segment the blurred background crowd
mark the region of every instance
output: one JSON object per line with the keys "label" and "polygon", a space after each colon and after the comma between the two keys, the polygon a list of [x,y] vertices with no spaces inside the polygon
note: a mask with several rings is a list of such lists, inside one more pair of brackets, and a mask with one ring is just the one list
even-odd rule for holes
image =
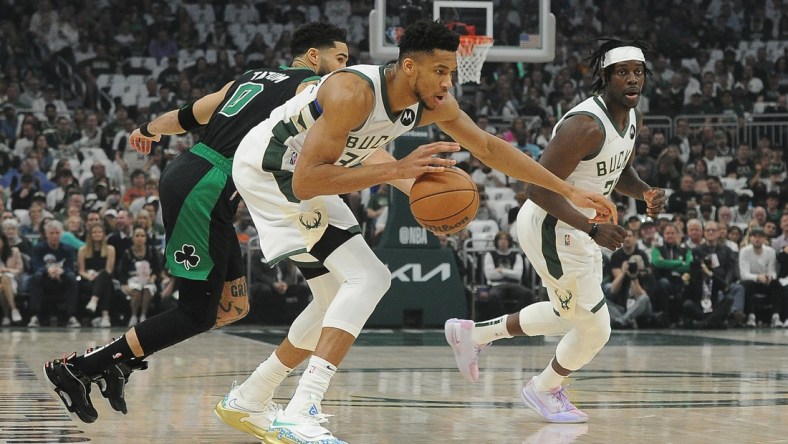
{"label": "blurred background crowd", "polygon": [[[172,304],[178,293],[161,257],[163,234],[157,196],[158,177],[168,162],[199,139],[199,131],[161,139],[150,156],[141,156],[128,147],[128,134],[142,123],[218,89],[248,69],[289,64],[289,37],[295,28],[308,21],[329,21],[348,30],[350,64],[370,63],[368,17],[373,2],[358,0],[224,1],[0,0],[0,220],[0,256],[2,325],[129,326]],[[634,166],[647,183],[669,190],[668,211],[654,220],[644,218],[645,208],[634,200],[617,198],[621,223],[630,231],[623,249],[606,253],[606,291],[615,327],[782,327],[788,316],[788,186],[784,151],[788,142],[788,2],[777,0],[624,1],[555,0],[551,9],[557,19],[556,58],[551,64],[485,63],[480,84],[455,85],[452,91],[476,124],[538,160],[559,118],[589,95],[592,76],[585,64],[598,36],[641,36],[655,48],[648,62],[652,73],[639,104],[646,118],[636,143]],[[469,310],[483,318],[510,311],[544,297],[525,257],[518,252],[513,222],[524,200],[523,185],[485,167],[463,150],[456,158],[480,186],[482,204],[477,219],[461,234],[440,239],[446,248],[453,248],[467,287]],[[287,323],[310,300],[309,291],[292,263],[270,268],[251,247],[249,261],[253,310],[246,322]],[[382,185],[347,197],[370,243],[375,244],[385,228],[390,189]],[[495,0],[495,44],[517,45],[520,28],[533,20],[533,2]],[[257,234],[242,206],[237,216],[237,232],[244,245]],[[395,16],[412,1],[389,0],[387,15]],[[433,140],[445,137],[437,130],[429,129]]]}

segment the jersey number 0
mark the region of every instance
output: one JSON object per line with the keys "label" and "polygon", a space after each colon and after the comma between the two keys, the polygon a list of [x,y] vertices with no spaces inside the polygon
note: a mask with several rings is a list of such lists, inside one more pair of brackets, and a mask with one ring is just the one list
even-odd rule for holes
{"label": "jersey number 0", "polygon": [[219,112],[219,113],[228,117],[232,117],[242,110],[254,97],[263,91],[264,87],[263,85],[256,83],[244,83],[238,87],[229,100],[225,104]]}

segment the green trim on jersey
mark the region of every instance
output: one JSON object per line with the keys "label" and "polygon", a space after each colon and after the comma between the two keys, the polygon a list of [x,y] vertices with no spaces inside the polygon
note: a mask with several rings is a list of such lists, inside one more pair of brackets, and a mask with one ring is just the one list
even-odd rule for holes
{"label": "green trim on jersey", "polygon": [[[176,276],[192,280],[206,280],[214,265],[209,249],[211,214],[230,176],[219,167],[215,166],[208,171],[187,196],[181,207],[171,236],[168,240],[165,252],[167,264],[172,274]],[[187,245],[193,247],[193,252],[184,259],[184,249]]]}
{"label": "green trim on jersey", "polygon": [[320,262],[303,262],[292,260],[290,261],[295,265],[300,268],[313,269],[321,268],[325,266]]}
{"label": "green trim on jersey", "polygon": [[283,260],[295,255],[307,252],[306,248],[299,248],[301,249],[294,250],[283,254],[273,259],[268,261],[268,264],[271,268]]}
{"label": "green trim on jersey", "polygon": [[606,303],[606,299],[604,296],[599,303],[591,309],[591,313],[595,313],[601,309]]}
{"label": "green trim on jersey", "polygon": [[359,234],[361,233],[361,229],[359,225],[355,225],[355,226],[350,227],[345,230],[346,231],[352,234]]}
{"label": "green trim on jersey", "polygon": [[626,135],[626,133],[630,126],[630,122],[629,113],[627,113],[627,121],[623,129],[624,130],[618,130],[616,125],[612,117],[603,100],[598,96],[594,96],[593,99],[596,104],[602,109],[610,122],[612,126],[623,139]]}
{"label": "green trim on jersey", "polygon": [[209,162],[229,176],[232,176],[232,160],[222,155],[201,142],[195,145],[191,150],[191,152],[201,157]]}
{"label": "green trim on jersey", "polygon": [[320,116],[322,113],[318,111],[316,101],[317,103],[317,99],[314,100],[308,104],[308,108],[310,112],[313,119],[313,120],[317,120]]}
{"label": "green trim on jersey", "polygon": [[381,96],[381,100],[384,106],[384,108],[391,122],[393,123],[397,121],[400,115],[395,115],[393,111],[391,110],[389,100],[386,82],[385,71],[385,65],[381,65],[379,69],[380,71]]}
{"label": "green trim on jersey", "polygon": [[301,202],[295,196],[292,189],[292,172],[282,170],[282,164],[284,155],[288,148],[286,141],[299,133],[294,124],[289,121],[281,121],[276,124],[272,130],[272,136],[266,149],[263,158],[262,166],[263,170],[273,174],[279,188],[288,201],[295,203]]}
{"label": "green trim on jersey", "polygon": [[[313,72],[315,71],[310,68],[304,67],[295,67],[289,66],[281,65],[280,64],[279,69],[284,70],[308,70]],[[316,75],[308,77],[304,79],[300,82],[301,84],[320,80],[321,76],[316,73],[314,74]]]}
{"label": "green trim on jersey", "polygon": [[421,119],[423,114],[424,106],[419,102],[418,107],[417,105],[416,116],[413,126],[412,125],[411,130],[415,129],[415,128],[419,127],[419,123]]}
{"label": "green trim on jersey", "polygon": [[[269,261],[268,260],[268,265],[272,267],[283,260],[287,259],[292,256],[303,253],[307,252],[307,248],[302,248],[284,253]],[[322,263],[314,262],[305,263],[298,261],[292,261],[298,266],[302,266],[303,264],[305,268],[318,268],[322,266]],[[352,234],[361,234],[361,229],[359,225],[355,225],[344,230]]]}
{"label": "green trim on jersey", "polygon": [[286,197],[289,202],[297,203],[301,201],[295,197],[292,188],[292,172],[281,170],[281,162],[285,152],[287,151],[288,147],[272,138],[265,152],[263,159],[263,170],[269,172],[274,176],[280,191]]}
{"label": "green trim on jersey", "polygon": [[556,226],[557,220],[554,216],[547,214],[542,222],[541,231],[541,243],[542,253],[545,259],[548,270],[551,276],[559,280],[564,274],[557,250],[556,239]]}

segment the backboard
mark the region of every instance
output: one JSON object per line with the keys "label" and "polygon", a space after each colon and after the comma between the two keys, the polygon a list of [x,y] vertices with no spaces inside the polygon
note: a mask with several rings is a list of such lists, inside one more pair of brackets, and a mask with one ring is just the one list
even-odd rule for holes
{"label": "backboard", "polygon": [[520,62],[545,63],[553,60],[555,53],[555,17],[550,12],[550,0],[502,0],[497,8],[492,1],[460,0],[375,0],[375,8],[370,13],[369,40],[371,57],[378,63],[396,59],[398,55],[397,43],[403,27],[416,20],[430,17],[441,20],[461,34],[492,35],[496,42],[487,55],[487,61],[496,62]]}

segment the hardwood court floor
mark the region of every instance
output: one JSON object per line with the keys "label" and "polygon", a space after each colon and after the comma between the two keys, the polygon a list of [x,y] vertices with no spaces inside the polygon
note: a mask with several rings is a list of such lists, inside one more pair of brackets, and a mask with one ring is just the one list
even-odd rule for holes
{"label": "hardwood court floor", "polygon": [[[720,331],[644,331],[617,333],[594,361],[571,380],[570,397],[591,416],[588,425],[554,425],[545,423],[521,404],[519,393],[525,380],[542,370],[554,352],[557,338],[522,338],[501,342],[486,350],[482,358],[482,376],[478,384],[465,383],[457,371],[450,348],[444,342],[442,331],[364,331],[335,378],[323,404],[324,413],[333,414],[329,427],[335,435],[351,443],[630,443],[788,443],[788,328]],[[128,416],[112,411],[95,387],[91,396],[101,416],[95,424],[84,424],[67,412],[41,375],[43,362],[65,352],[105,343],[111,336],[122,334],[124,329],[103,330],[27,329],[0,329],[0,443],[94,442],[99,443],[252,443],[256,440],[224,425],[214,415],[211,408],[228,391],[233,380],[243,381],[284,335],[284,330],[244,327],[233,327],[200,336],[152,356],[149,371],[134,373],[127,387]],[[278,402],[286,402],[299,378],[294,374],[277,393]]]}

